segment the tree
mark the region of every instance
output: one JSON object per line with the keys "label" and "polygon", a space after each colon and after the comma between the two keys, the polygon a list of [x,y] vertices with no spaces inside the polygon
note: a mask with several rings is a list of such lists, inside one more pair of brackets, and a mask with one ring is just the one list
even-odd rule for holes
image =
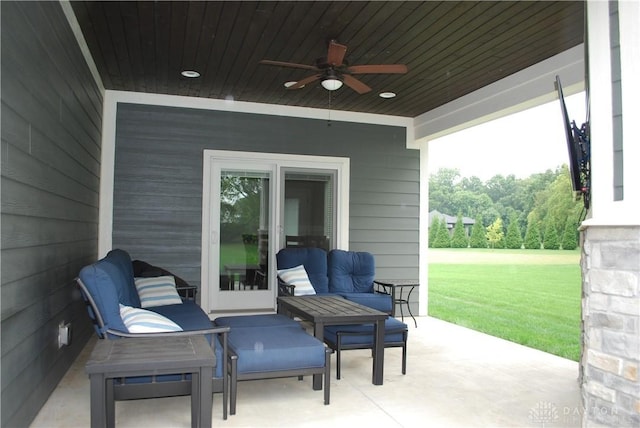
{"label": "tree", "polygon": [[[536,202],[536,197],[538,193],[547,189],[550,185],[557,177],[560,171],[554,171],[548,170],[545,172],[531,175],[522,182],[521,191],[517,199],[522,203],[521,210],[526,213],[528,213],[534,210]],[[526,217],[525,219],[525,225],[526,223]]]}
{"label": "tree", "polygon": [[563,164],[558,170],[555,179],[551,182],[545,188],[538,191],[535,196],[535,203],[531,211],[540,219],[544,219],[545,227],[545,233],[547,224],[551,222],[557,231],[562,230],[565,225],[567,217],[576,214],[576,208],[581,205],[574,198],[568,166]]}
{"label": "tree", "polygon": [[429,247],[433,247],[435,241],[438,233],[438,231],[441,225],[440,220],[438,216],[433,216],[430,227],[429,228],[429,234],[428,243]]}
{"label": "tree", "polygon": [[500,200],[516,193],[517,183],[517,178],[513,175],[509,175],[505,177],[501,175],[496,175],[486,182],[487,193],[494,202],[499,202]]}
{"label": "tree", "polygon": [[506,248],[513,249],[521,249],[523,241],[518,222],[518,217],[515,212],[511,215],[509,224],[507,228],[506,243]]}
{"label": "tree", "polygon": [[575,216],[569,216],[567,219],[562,238],[562,250],[575,250],[578,244],[577,217]]}
{"label": "tree", "polygon": [[485,233],[485,229],[483,225],[482,218],[479,214],[475,219],[475,223],[472,229],[470,239],[470,248],[487,248],[487,241]]}
{"label": "tree", "polygon": [[431,209],[450,214],[459,211],[453,207],[451,196],[455,193],[456,185],[460,177],[460,173],[458,169],[452,169],[445,168],[437,170],[437,172],[429,177],[429,205]]}
{"label": "tree", "polygon": [[524,245],[525,249],[540,249],[541,245],[541,241],[537,216],[530,214],[528,217],[527,229],[525,234]]}
{"label": "tree", "polygon": [[445,220],[443,218],[440,222],[435,240],[434,241],[433,248],[450,248],[450,238],[448,228]]}
{"label": "tree", "polygon": [[559,248],[558,234],[556,229],[552,221],[547,221],[547,225],[545,229],[544,244],[543,244],[545,249],[558,250]]}
{"label": "tree", "polygon": [[449,202],[453,210],[452,212],[461,212],[464,216],[475,217],[478,215],[482,215],[485,222],[490,223],[498,214],[494,207],[494,204],[491,200],[485,193],[475,193],[469,190],[461,190],[457,188],[448,196]]}
{"label": "tree", "polygon": [[451,240],[451,248],[468,248],[468,240],[464,226],[463,221],[463,217],[461,213],[458,213],[457,220],[453,232],[453,236]]}
{"label": "tree", "polygon": [[501,218],[497,217],[495,221],[491,225],[487,227],[487,239],[491,248],[504,248],[504,240],[503,223]]}
{"label": "tree", "polygon": [[[466,178],[460,176],[460,171],[456,169],[440,169],[429,178],[429,207],[444,213],[460,213],[464,216],[476,218],[480,216],[482,224],[491,224],[497,217],[501,217],[506,230],[505,245],[512,247],[517,246],[517,241],[506,242],[515,215],[521,237],[523,230],[529,231],[529,216],[532,212],[536,218],[536,227],[529,236],[533,241],[526,244],[535,248],[540,248],[543,240],[542,234],[545,230],[548,221],[552,222],[558,234],[564,230],[568,217],[572,216],[579,217],[581,204],[574,200],[568,167],[564,165],[554,170],[549,169],[543,173],[533,174],[524,180],[511,175],[506,176],[496,175],[484,183],[477,177]],[[482,246],[482,242],[478,241],[471,246]],[[429,235],[434,237],[430,242],[430,246],[435,239],[435,235]],[[498,241],[491,244],[495,248]],[[542,226],[540,219],[545,219]]]}
{"label": "tree", "polygon": [[469,178],[463,177],[460,184],[463,191],[464,190],[469,191],[475,194],[481,194],[486,193],[486,187],[479,177],[475,177],[477,176],[473,176]]}
{"label": "tree", "polygon": [[242,240],[242,234],[254,233],[258,230],[260,221],[261,197],[263,190],[263,183],[262,179],[249,177],[231,176],[226,176],[221,178],[220,183],[221,188],[220,197],[221,201],[220,206],[221,239],[226,242]]}

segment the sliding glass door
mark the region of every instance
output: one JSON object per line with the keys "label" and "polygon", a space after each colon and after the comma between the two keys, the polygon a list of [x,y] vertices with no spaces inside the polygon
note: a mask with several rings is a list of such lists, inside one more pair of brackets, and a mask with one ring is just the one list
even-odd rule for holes
{"label": "sliding glass door", "polygon": [[277,288],[275,255],[281,247],[318,247],[328,250],[345,244],[345,236],[340,234],[341,224],[348,229],[345,219],[347,211],[341,213],[340,207],[344,204],[338,196],[349,187],[343,176],[347,170],[348,181],[348,160],[326,161],[337,159],[304,156],[212,151],[205,151],[204,168],[202,270],[201,305],[210,313],[270,312],[276,309]]}

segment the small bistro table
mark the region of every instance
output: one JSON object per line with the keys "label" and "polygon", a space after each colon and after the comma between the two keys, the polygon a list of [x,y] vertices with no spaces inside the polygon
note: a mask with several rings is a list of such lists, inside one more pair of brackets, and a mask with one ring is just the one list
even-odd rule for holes
{"label": "small bistro table", "polygon": [[192,427],[210,427],[212,414],[212,385],[213,369],[216,364],[216,357],[211,347],[203,335],[183,337],[137,338],[116,339],[114,340],[104,339],[97,342],[86,365],[86,371],[90,379],[91,428],[115,426],[115,407],[113,389],[113,379],[123,377],[191,373],[191,407]]}
{"label": "small bistro table", "polygon": [[[415,287],[419,286],[419,282],[415,280],[374,280],[374,283],[383,287],[384,291],[388,293],[387,288],[390,288],[390,293],[392,297],[393,304],[392,311],[392,316],[395,317],[396,304],[400,305],[400,310],[402,321],[404,321],[403,304],[407,307],[409,314],[413,320],[416,328],[417,328],[417,323],[416,319],[412,313],[410,306],[410,297]],[[404,288],[408,288],[408,292],[404,298],[403,294]]]}
{"label": "small bistro table", "polygon": [[[284,296],[278,298],[278,312],[295,316],[313,323],[314,327],[314,336],[321,341],[324,341],[324,327],[330,325],[357,324],[374,324],[374,340],[372,384],[377,385],[383,385],[384,353],[385,321],[388,317],[388,314],[348,300],[340,297],[328,296]],[[322,377],[314,374],[313,387],[316,391],[322,388]]]}

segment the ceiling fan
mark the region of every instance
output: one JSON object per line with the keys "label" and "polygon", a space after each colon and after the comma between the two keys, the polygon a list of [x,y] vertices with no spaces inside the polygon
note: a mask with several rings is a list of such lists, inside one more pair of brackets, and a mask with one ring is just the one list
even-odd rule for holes
{"label": "ceiling fan", "polygon": [[299,89],[310,83],[320,80],[323,87],[330,91],[339,89],[343,83],[355,91],[360,94],[364,94],[372,90],[369,86],[356,78],[352,75],[369,74],[405,74],[408,70],[406,65],[400,64],[364,65],[348,65],[344,59],[348,47],[338,43],[334,40],[330,40],[326,57],[317,59],[315,65],[310,65],[287,62],[268,60],[261,60],[260,64],[270,65],[309,70],[316,73],[302,79],[291,85],[287,86],[287,89]]}

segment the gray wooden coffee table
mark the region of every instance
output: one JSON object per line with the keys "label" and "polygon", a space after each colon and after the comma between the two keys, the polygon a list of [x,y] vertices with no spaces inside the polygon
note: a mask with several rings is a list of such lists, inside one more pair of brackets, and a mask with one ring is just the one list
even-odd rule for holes
{"label": "gray wooden coffee table", "polygon": [[131,338],[111,340],[106,339],[98,341],[86,365],[86,370],[90,379],[91,427],[115,427],[115,408],[113,390],[113,379],[121,377],[190,373],[192,377],[191,392],[191,405],[192,427],[210,427],[212,412],[212,378],[216,360],[214,353],[204,336],[192,336],[178,337],[174,336],[157,338]]}

